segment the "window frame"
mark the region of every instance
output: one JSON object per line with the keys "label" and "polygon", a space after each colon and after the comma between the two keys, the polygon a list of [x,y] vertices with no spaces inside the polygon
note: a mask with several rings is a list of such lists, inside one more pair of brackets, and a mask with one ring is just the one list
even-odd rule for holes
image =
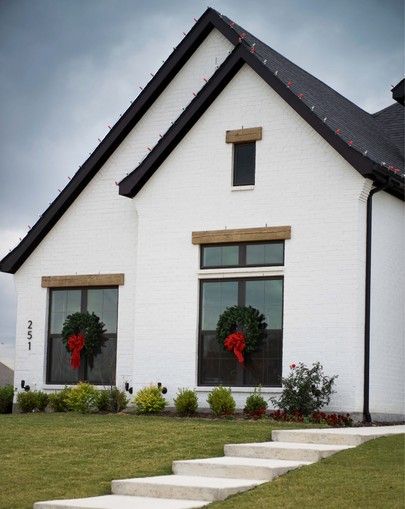
{"label": "window frame", "polygon": [[[48,306],[47,331],[46,365],[45,380],[45,385],[74,385],[78,382],[55,381],[51,381],[51,365],[53,341],[62,335],[60,334],[51,333],[52,305],[52,294],[56,291],[61,291],[81,290],[80,306],[80,312],[87,312],[88,294],[88,290],[92,290],[117,289],[117,331],[114,333],[106,333],[105,335],[109,340],[111,339],[115,340],[115,355],[113,371],[113,376],[111,383],[88,382],[95,386],[116,385],[117,348],[118,330],[119,291],[119,286],[115,285],[101,285],[99,286],[80,286],[58,287],[53,287],[49,288]],[[78,381],[82,380],[87,381],[88,371],[88,367],[87,362],[81,362],[78,375]]]}
{"label": "window frame", "polygon": [[[232,152],[232,188],[254,188],[256,181],[256,140],[251,140],[253,141],[234,142]],[[236,151],[239,150],[241,146],[245,146],[247,145],[253,145],[253,182],[239,184],[235,182],[236,157]]]}
{"label": "window frame", "polygon": [[[280,365],[280,371],[279,375],[280,381],[278,385],[270,385],[260,384],[264,388],[274,388],[278,389],[282,387],[282,380],[283,350],[284,328],[284,294],[285,288],[284,279],[284,275],[253,276],[237,276],[210,278],[201,277],[199,280],[199,289],[198,293],[199,297],[198,322],[198,342],[197,353],[198,357],[197,362],[197,387],[212,387],[212,384],[202,382],[203,342],[202,331],[203,284],[209,282],[238,282],[238,305],[244,306],[243,302],[246,302],[246,285],[239,285],[239,281],[278,280],[283,280],[281,302],[281,340]],[[231,385],[231,387],[245,388],[253,386],[241,384],[242,385]],[[204,331],[208,333],[213,331]]]}
{"label": "window frame", "polygon": [[[200,249],[200,270],[221,269],[231,269],[229,268],[247,269],[261,267],[283,267],[285,262],[285,240],[272,240],[268,241],[237,242],[227,243],[201,244]],[[283,253],[282,262],[269,264],[246,264],[246,247],[249,245],[278,244],[282,243],[283,249]],[[227,246],[239,246],[239,265],[228,265],[204,266],[204,249],[211,247],[223,247]]]}

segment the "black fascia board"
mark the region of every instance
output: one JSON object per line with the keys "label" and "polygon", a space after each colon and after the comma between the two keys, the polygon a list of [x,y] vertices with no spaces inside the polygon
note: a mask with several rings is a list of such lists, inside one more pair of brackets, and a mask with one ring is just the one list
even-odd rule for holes
{"label": "black fascia board", "polygon": [[15,273],[28,257],[57,222],[96,174],[98,171],[146,112],[211,31],[215,27],[234,45],[239,44],[239,36],[218,14],[215,10],[208,8],[199,19],[147,85],[73,177],[68,184],[46,210],[20,243],[7,255],[0,262],[0,272]]}
{"label": "black fascia board", "polygon": [[[365,177],[375,180],[375,173],[379,170],[386,174],[387,170],[383,168],[350,146],[316,115],[312,111],[291,89],[280,80],[245,46],[240,44],[234,50],[173,125],[139,166],[119,183],[119,193],[123,196],[133,198],[192,127],[243,65],[247,64],[270,86],[310,125],[351,165]],[[402,179],[390,177],[390,182],[397,180],[398,188],[394,186],[386,191],[404,200],[404,188]]]}

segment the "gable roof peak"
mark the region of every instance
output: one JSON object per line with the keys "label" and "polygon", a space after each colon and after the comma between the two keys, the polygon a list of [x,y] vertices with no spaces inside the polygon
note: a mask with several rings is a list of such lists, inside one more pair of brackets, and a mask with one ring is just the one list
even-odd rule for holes
{"label": "gable roof peak", "polygon": [[252,68],[347,160],[363,175],[375,179],[389,180],[387,191],[403,199],[403,159],[399,149],[389,138],[375,118],[284,57],[212,7],[208,7],[135,100],[73,177],[65,188],[50,205],[16,248],[0,261],[0,271],[15,273],[88,184],[111,155],[208,35],[215,27],[236,47],[203,89],[204,93],[200,92],[137,169],[120,183],[120,194],[134,197],[136,187],[149,178],[150,169],[161,163],[168,154],[168,150],[184,136],[184,128],[196,119],[196,104],[200,105],[199,115],[210,103],[209,93],[217,94],[243,63],[248,63]]}

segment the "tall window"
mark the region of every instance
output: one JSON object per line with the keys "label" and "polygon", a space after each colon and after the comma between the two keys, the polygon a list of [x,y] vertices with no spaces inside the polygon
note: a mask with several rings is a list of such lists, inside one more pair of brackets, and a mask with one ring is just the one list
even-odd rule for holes
{"label": "tall window", "polygon": [[[282,350],[283,295],[283,278],[279,276],[274,277],[242,278],[200,280],[200,327],[199,350],[199,385],[215,386],[221,384],[233,386],[281,386]],[[246,306],[251,306],[257,309],[265,315],[267,326],[264,339],[260,348],[248,356],[244,366],[240,365],[230,353],[225,351],[216,338],[216,326],[220,315],[228,307],[233,305]]]}
{"label": "tall window", "polygon": [[249,142],[247,143],[235,143],[233,148],[234,152],[233,167],[233,186],[238,186],[255,185],[255,164],[256,142]]}
{"label": "tall window", "polygon": [[[75,383],[82,379],[94,384],[111,385],[115,384],[116,351],[117,335],[118,293],[118,288],[114,287],[96,288],[91,287],[87,288],[50,289],[50,301],[47,356],[47,383],[54,384],[68,384]],[[61,331],[65,320],[69,314],[82,311],[94,312],[106,326],[106,334],[107,340],[100,354],[95,357],[93,369],[84,360],[82,361],[79,370],[70,368],[70,355],[62,342]]]}

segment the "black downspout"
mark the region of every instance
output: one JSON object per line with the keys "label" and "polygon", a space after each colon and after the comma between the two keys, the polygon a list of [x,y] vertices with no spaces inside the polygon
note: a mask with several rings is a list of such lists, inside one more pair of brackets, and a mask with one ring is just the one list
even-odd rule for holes
{"label": "black downspout", "polygon": [[369,406],[370,372],[370,329],[371,283],[371,262],[372,240],[372,199],[375,194],[383,189],[381,185],[372,189],[369,194],[367,200],[367,215],[366,238],[366,245],[365,290],[365,315],[364,338],[364,382],[363,405],[363,421],[370,424],[372,420],[371,418]]}

